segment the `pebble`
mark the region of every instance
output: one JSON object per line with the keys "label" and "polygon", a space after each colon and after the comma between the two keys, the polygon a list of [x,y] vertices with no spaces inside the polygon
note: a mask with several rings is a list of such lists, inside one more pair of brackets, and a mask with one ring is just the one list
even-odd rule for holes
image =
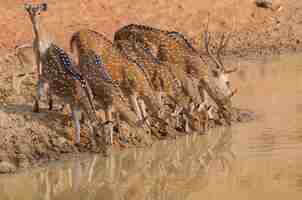
{"label": "pebble", "polygon": [[1,161],[0,164],[0,173],[11,173],[16,171],[16,166],[13,164],[7,161]]}
{"label": "pebble", "polygon": [[256,0],[255,3],[258,7],[267,8],[272,8],[273,1],[271,0]]}

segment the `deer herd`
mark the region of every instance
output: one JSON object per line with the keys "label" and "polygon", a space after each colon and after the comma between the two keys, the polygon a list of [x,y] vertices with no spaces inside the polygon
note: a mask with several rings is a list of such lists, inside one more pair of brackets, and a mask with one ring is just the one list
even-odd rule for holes
{"label": "deer herd", "polygon": [[[224,123],[230,125],[232,120],[232,110],[231,97],[237,92],[231,86],[227,75],[237,69],[227,70],[222,62],[221,53],[229,41],[231,34],[223,34],[215,54],[210,46],[211,38],[208,29],[209,21],[205,29],[203,38],[206,55],[202,55],[180,32],[162,30],[142,25],[131,24],[123,27],[115,32],[113,42],[107,39],[105,35],[89,29],[83,29],[74,33],[70,40],[70,50],[73,55],[69,55],[66,51],[53,42],[44,30],[40,22],[41,14],[47,10],[47,3],[41,4],[25,4],[25,10],[32,24],[34,39],[32,45],[34,52],[38,77],[34,108],[34,112],[40,112],[40,101],[46,100],[51,110],[54,103],[69,104],[75,128],[75,144],[81,144],[81,126],[84,122],[88,126],[90,142],[94,146],[108,146],[114,143],[116,132],[118,132],[118,124],[121,118],[131,126],[141,128],[152,133],[152,127],[168,125],[176,130],[187,133],[194,131],[206,131],[211,121]],[[97,111],[103,112],[102,118],[98,115]]]}

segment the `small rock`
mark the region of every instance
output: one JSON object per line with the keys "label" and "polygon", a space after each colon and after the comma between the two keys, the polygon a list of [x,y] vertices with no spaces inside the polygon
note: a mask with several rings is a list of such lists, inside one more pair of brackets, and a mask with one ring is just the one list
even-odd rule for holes
{"label": "small rock", "polygon": [[1,161],[0,164],[0,173],[11,173],[16,171],[16,166],[13,164],[9,162],[5,161]]}
{"label": "small rock", "polygon": [[273,1],[271,0],[255,0],[255,2],[256,6],[264,8],[272,8]]}
{"label": "small rock", "polygon": [[66,138],[62,137],[58,137],[55,144],[56,144],[56,146],[60,147],[58,148],[63,148],[67,143],[67,142]]}
{"label": "small rock", "polygon": [[17,149],[18,153],[21,153],[26,155],[30,155],[32,151],[30,145],[26,144],[21,144],[17,146],[16,147],[16,151]]}
{"label": "small rock", "polygon": [[23,168],[28,168],[30,166],[30,162],[28,158],[25,154],[18,154],[17,153],[16,158],[18,162],[18,167]]}

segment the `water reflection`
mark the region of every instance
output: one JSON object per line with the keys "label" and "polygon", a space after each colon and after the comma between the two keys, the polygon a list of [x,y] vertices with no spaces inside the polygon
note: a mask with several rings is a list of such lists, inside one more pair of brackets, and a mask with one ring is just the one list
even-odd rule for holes
{"label": "water reflection", "polygon": [[[29,175],[23,174],[18,175],[18,182],[9,183],[9,180],[15,180],[10,177],[5,177],[0,181],[0,185],[2,196],[7,195],[7,199],[18,199],[18,197],[13,195],[15,185],[22,185],[26,188],[23,192],[23,199],[43,199],[47,200],[66,199],[116,199],[185,199],[188,194],[196,190],[199,190],[206,186],[209,180],[209,171],[213,163],[218,163],[220,167],[221,171],[227,171],[236,156],[230,150],[232,134],[229,129],[220,129],[206,136],[200,136],[186,137],[173,141],[165,141],[158,144],[149,149],[135,149],[122,153],[116,153],[105,159],[94,156],[93,158],[66,163],[62,166],[56,166],[53,168],[47,168]],[[26,179],[26,186],[23,185]]]}

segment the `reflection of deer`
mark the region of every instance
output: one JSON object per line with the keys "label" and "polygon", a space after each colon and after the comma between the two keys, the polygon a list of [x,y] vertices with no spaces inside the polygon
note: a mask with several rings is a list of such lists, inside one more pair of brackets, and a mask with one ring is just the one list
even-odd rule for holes
{"label": "reflection of deer", "polygon": [[75,126],[76,136],[76,143],[80,143],[80,125],[81,111],[84,111],[89,120],[88,124],[90,129],[91,136],[91,140],[98,131],[97,126],[98,122],[96,116],[94,104],[91,90],[86,80],[78,73],[74,67],[74,64],[70,57],[65,52],[65,51],[49,40],[49,38],[41,31],[38,16],[42,12],[47,10],[47,3],[37,5],[25,4],[25,9],[28,14],[32,24],[33,25],[34,35],[33,47],[36,61],[38,76],[37,95],[35,100],[34,111],[39,112],[39,101],[45,94],[48,100],[52,103],[52,95],[59,97],[64,102],[70,105]]}
{"label": "reflection of deer", "polygon": [[[200,54],[195,49],[186,39],[183,35],[177,32],[162,31],[162,30],[141,25],[136,25],[132,24],[122,28],[115,33],[114,40],[116,41],[125,40],[133,44],[142,43],[142,46],[150,52],[162,62],[169,62],[171,65],[171,71],[178,75],[178,79],[182,82],[183,87],[187,85],[189,87],[185,89],[189,91],[192,84],[186,84],[185,82],[186,78],[183,76],[187,76],[194,80],[198,80],[198,86],[206,90],[206,91],[222,110],[226,110],[226,105],[230,104],[229,98],[235,93],[230,90],[229,82],[226,75],[229,71],[225,70],[220,63],[218,63],[216,58],[208,51],[209,55],[216,64],[216,68],[212,68],[208,65],[205,65],[204,61]],[[221,47],[225,47],[228,40],[225,40],[225,43],[221,43]],[[210,40],[206,40],[207,46],[208,46]],[[220,48],[219,54],[220,53],[223,48]]]}
{"label": "reflection of deer", "polygon": [[141,199],[156,198],[162,195],[163,199],[175,199],[180,196],[184,198],[189,194],[196,191],[201,191],[208,186],[217,173],[212,173],[212,170],[216,170],[220,163],[223,162],[227,168],[222,169],[226,175],[230,173],[236,155],[231,153],[232,139],[231,128],[216,129],[214,134],[208,134],[202,137],[198,136],[194,138],[190,136],[177,140],[171,141],[163,141],[163,143],[144,150],[146,151],[137,150],[124,152],[117,156],[112,154],[107,160],[97,159],[97,155],[89,160],[76,160],[67,167],[51,169],[43,172],[44,178],[38,186],[46,187],[45,192],[50,199],[61,199],[65,197],[76,199],[79,195],[87,197],[87,199],[99,199],[106,194],[112,199]]}
{"label": "reflection of deer", "polygon": [[80,160],[75,160],[71,163],[67,164],[69,167],[56,166],[52,168],[41,171],[39,174],[41,178],[36,184],[45,199],[49,200],[54,199],[64,199],[69,197],[76,200],[78,195],[82,193],[87,192],[86,198],[90,199],[93,195],[95,187],[99,182],[94,182],[92,175],[94,174],[95,166],[97,162],[97,154],[94,158],[87,160],[84,162]]}
{"label": "reflection of deer", "polygon": [[[123,93],[128,99],[138,117],[139,121],[144,122],[147,116],[146,106],[145,103],[147,103],[149,109],[154,112],[159,108],[155,99],[152,88],[150,86],[148,81],[141,70],[137,66],[126,59],[113,45],[104,35],[91,30],[82,30],[73,34],[70,42],[72,50],[76,50],[78,57],[80,70],[87,78],[94,90],[96,98],[99,100],[104,99],[104,95],[98,91],[100,90],[98,84],[102,79],[111,82],[111,84],[115,84],[121,89]],[[112,102],[108,102],[106,108],[108,115],[110,115]]]}

